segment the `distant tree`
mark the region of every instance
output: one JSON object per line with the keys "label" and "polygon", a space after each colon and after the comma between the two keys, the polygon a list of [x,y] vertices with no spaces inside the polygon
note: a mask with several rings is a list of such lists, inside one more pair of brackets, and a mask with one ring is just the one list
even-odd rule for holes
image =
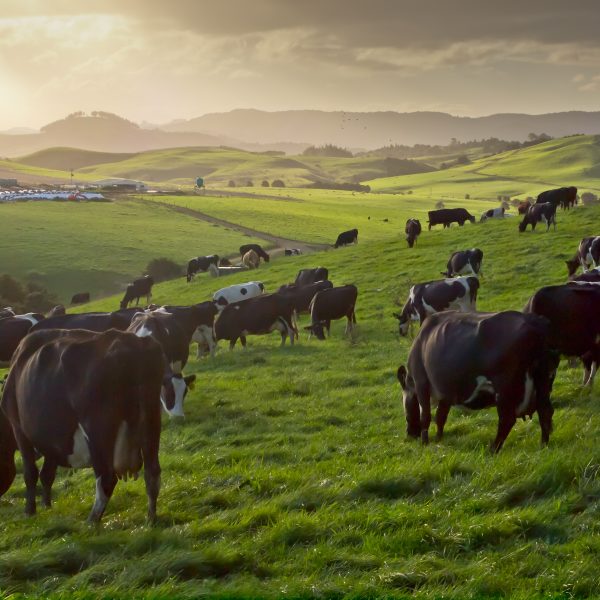
{"label": "distant tree", "polygon": [[165,257],[162,257],[151,260],[146,267],[146,273],[152,276],[156,282],[164,281],[177,278],[183,274],[183,268],[177,263]]}
{"label": "distant tree", "polygon": [[271,183],[271,187],[274,187],[281,188],[285,187],[285,183],[280,179],[276,179]]}
{"label": "distant tree", "polygon": [[467,155],[463,154],[464,155],[459,155],[455,160],[455,164],[458,165],[464,165],[469,164],[472,162],[471,161]]}
{"label": "distant tree", "polygon": [[303,151],[302,156],[313,156],[336,157],[350,158],[354,156],[350,151],[344,148],[331,144],[327,144],[322,146],[310,146]]}
{"label": "distant tree", "polygon": [[246,187],[253,187],[253,185],[254,185],[252,180],[248,180],[246,183]]}
{"label": "distant tree", "polygon": [[9,305],[18,313],[31,312],[38,312],[42,313],[49,310],[58,303],[56,297],[41,285],[33,281],[29,281],[24,285],[9,275],[0,275],[0,308]]}
{"label": "distant tree", "polygon": [[228,185],[228,187],[236,187],[235,181],[233,180],[229,180]]}
{"label": "distant tree", "polygon": [[470,199],[470,194],[466,193],[468,194],[465,194],[465,199],[468,200]]}
{"label": "distant tree", "polygon": [[8,274],[0,275],[0,297],[9,303],[21,303],[24,301],[26,293],[21,283]]}
{"label": "distant tree", "polygon": [[521,202],[518,198],[515,198],[510,201],[511,206],[516,208],[517,207],[519,206]]}
{"label": "distant tree", "polygon": [[510,210],[510,206],[509,202],[505,199],[501,202],[501,207],[505,209],[503,210]]}
{"label": "distant tree", "polygon": [[438,201],[435,205],[435,208],[438,209],[443,209],[445,206],[443,202],[442,201]]}
{"label": "distant tree", "polygon": [[267,180],[263,180],[261,184],[263,188],[264,187],[270,187],[270,185],[268,181]]}
{"label": "distant tree", "polygon": [[587,206],[590,205],[598,203],[598,197],[594,193],[588,192],[584,192],[581,196],[581,200],[583,204]]}

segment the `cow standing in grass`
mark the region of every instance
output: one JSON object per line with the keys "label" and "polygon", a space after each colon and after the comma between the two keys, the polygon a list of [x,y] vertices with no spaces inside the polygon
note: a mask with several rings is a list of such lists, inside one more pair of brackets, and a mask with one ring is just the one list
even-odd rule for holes
{"label": "cow standing in grass", "polygon": [[600,236],[590,236],[582,239],[579,244],[577,252],[573,258],[566,261],[569,277],[573,276],[579,267],[581,266],[585,274],[590,268],[600,266]]}
{"label": "cow standing in grass", "polygon": [[525,215],[523,220],[519,225],[519,231],[524,232],[529,224],[534,232],[537,223],[541,222],[547,225],[547,232],[550,228],[550,225],[554,225],[554,230],[556,230],[556,206],[548,201],[547,203],[537,204],[531,206]]}
{"label": "cow standing in grass", "polygon": [[420,221],[416,219],[408,219],[406,223],[405,230],[406,239],[409,248],[412,248],[415,244],[418,238],[421,233],[422,229]]}
{"label": "cow standing in grass", "polygon": [[353,331],[356,322],[355,308],[358,292],[356,286],[350,284],[343,286],[321,290],[314,295],[310,305],[311,325],[305,327],[310,333],[315,335],[319,340],[325,340],[324,328],[327,332],[328,337],[330,334],[331,321],[346,317],[347,321],[345,335]]}
{"label": "cow standing in grass", "polygon": [[141,298],[146,297],[146,305],[150,304],[150,300],[152,296],[152,288],[154,284],[154,279],[149,275],[147,275],[142,278],[137,279],[127,286],[125,294],[120,304],[121,309],[126,309],[133,300],[136,300],[136,306],[138,305]]}

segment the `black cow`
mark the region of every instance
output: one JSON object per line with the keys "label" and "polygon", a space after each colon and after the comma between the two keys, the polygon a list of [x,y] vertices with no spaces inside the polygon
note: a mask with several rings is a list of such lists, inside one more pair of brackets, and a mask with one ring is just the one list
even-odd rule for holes
{"label": "black cow", "polygon": [[47,318],[33,326],[31,330],[34,331],[54,329],[63,329],[67,330],[82,329],[93,331],[98,333],[113,329],[124,331],[128,328],[135,314],[144,312],[138,308],[130,308],[112,312],[99,312],[61,315]]}
{"label": "black cow", "polygon": [[280,293],[261,295],[238,302],[228,304],[218,315],[214,324],[214,331],[216,340],[226,339],[230,341],[230,350],[233,349],[238,338],[245,349],[246,345],[246,335],[259,335],[279,331],[281,336],[281,346],[285,345],[286,337],[290,338],[290,344],[293,345],[296,332],[293,325],[293,304],[289,298]]}
{"label": "black cow", "polygon": [[408,368],[400,366],[397,375],[403,390],[403,401],[409,437],[421,437],[422,443],[428,443],[428,432],[431,420],[431,397],[438,402],[436,417],[438,440],[442,437],[444,427],[450,407],[455,404],[474,409],[496,406],[498,414],[497,434],[491,448],[494,453],[499,451],[517,419],[538,412],[543,444],[547,444],[551,430],[553,409],[550,400],[550,395],[559,357],[548,349],[548,323],[542,318],[513,311],[497,313],[466,313],[450,312],[436,314],[428,318],[412,345],[408,359]]}
{"label": "black cow", "polygon": [[311,325],[305,327],[305,329],[316,335],[319,340],[325,340],[324,327],[327,331],[327,335],[330,336],[330,330],[331,320],[335,320],[347,317],[347,322],[345,332],[347,334],[353,330],[356,323],[355,308],[358,292],[356,286],[352,285],[345,285],[335,288],[325,289],[316,293],[312,300],[310,305],[311,321]]}
{"label": "black cow", "polygon": [[549,190],[540,193],[537,197],[536,204],[540,204],[549,202],[557,209],[559,205],[564,209],[568,209],[577,203],[577,188],[573,186],[569,187],[566,187]]}
{"label": "black cow", "polygon": [[77,304],[86,303],[90,301],[90,293],[88,292],[83,292],[72,295],[71,302],[70,302],[72,305]]}
{"label": "black cow", "polygon": [[171,416],[184,417],[183,405],[188,389],[192,389],[196,378],[194,375],[184,377],[182,372],[189,358],[189,347],[193,332],[184,330],[179,319],[173,314],[155,311],[148,313],[140,313],[134,316],[127,331],[133,333],[138,337],[151,337],[160,344],[168,367],[166,371],[161,394],[161,400],[166,412]]}
{"label": "black cow", "polygon": [[434,225],[442,224],[444,228],[450,227],[451,223],[457,222],[462,227],[467,220],[475,224],[476,218],[463,208],[447,208],[430,211],[428,213],[428,224],[429,231]]}
{"label": "black cow", "polygon": [[153,522],[156,517],[156,503],[160,487],[159,442],[161,425],[160,412],[160,394],[164,363],[160,346],[151,339],[139,339],[133,335],[113,330],[100,334],[88,331],[45,330],[33,333],[24,340],[15,356],[3,391],[0,416],[1,491],[8,489],[14,478],[14,452],[17,446],[21,452],[26,486],[26,514],[36,513],[37,456],[44,456],[44,463],[40,474],[44,506],[51,506],[51,490],[58,465],[69,468],[93,467],[96,480],[96,497],[88,521],[99,522],[119,478],[136,477],[143,464],[148,502],[148,519]]}
{"label": "black cow", "polygon": [[523,220],[519,225],[519,232],[525,232],[527,225],[531,225],[532,231],[534,231],[538,222],[544,222],[547,226],[547,232],[552,224],[554,225],[554,230],[556,230],[556,206],[549,202],[541,204],[536,204],[531,206],[525,215]]}
{"label": "black cow", "polygon": [[588,271],[592,266],[595,267],[600,266],[600,236],[593,236],[589,237],[586,237],[581,240],[576,254],[572,259],[566,261],[569,276],[574,275],[579,267],[581,266],[584,272]]}
{"label": "black cow", "polygon": [[240,256],[244,256],[248,252],[252,250],[257,253],[259,257],[263,259],[265,262],[269,262],[270,258],[267,252],[258,244],[246,244],[239,247]]}
{"label": "black cow", "polygon": [[21,341],[36,324],[44,320],[44,315],[37,313],[26,314],[6,317],[0,320],[0,362],[9,362]]}
{"label": "black cow", "polygon": [[477,248],[473,248],[468,250],[454,252],[451,256],[448,262],[446,271],[441,273],[447,277],[452,277],[456,275],[476,275],[480,273],[481,265],[483,257],[483,252]]}
{"label": "black cow", "polygon": [[577,276],[570,277],[570,282],[575,284],[576,282],[583,283],[600,283],[600,267],[596,267]]}
{"label": "black cow", "polygon": [[189,260],[187,267],[186,279],[188,283],[192,280],[194,275],[199,272],[206,272],[211,264],[218,266],[220,260],[218,255],[211,255],[207,256],[200,256]]}
{"label": "black cow", "polygon": [[408,298],[400,314],[394,312],[393,316],[399,320],[399,334],[404,337],[408,334],[410,322],[418,320],[422,326],[426,318],[434,313],[452,310],[456,310],[460,312],[472,312],[476,310],[476,303],[479,286],[479,279],[474,276],[468,276],[428,282],[415,285],[411,287]]}
{"label": "black cow", "polygon": [[327,268],[321,267],[310,269],[303,269],[299,271],[296,277],[295,282],[296,285],[301,286],[310,284],[315,283],[318,281],[323,281],[328,279],[329,272]]}
{"label": "black cow", "polygon": [[412,248],[416,242],[418,237],[421,233],[422,229],[420,221],[412,218],[407,220],[405,228],[406,240],[408,244],[408,247]]}
{"label": "black cow", "polygon": [[334,286],[329,280],[319,281],[315,283],[301,286],[294,284],[287,284],[280,287],[278,293],[288,297],[292,303],[294,312],[294,322],[293,324],[296,330],[297,326],[296,316],[300,314],[310,313],[310,305],[313,298],[316,293],[322,290],[331,288]]}
{"label": "black cow", "polygon": [[125,294],[120,304],[120,309],[126,309],[131,302],[135,299],[136,301],[137,306],[141,297],[146,297],[146,304],[150,304],[150,299],[152,295],[152,289],[154,282],[153,278],[149,275],[147,275],[142,278],[137,279],[127,286]]}
{"label": "black cow", "polygon": [[358,241],[358,229],[353,229],[340,233],[338,236],[336,242],[334,246],[336,248],[347,245],[352,244],[356,244]]}
{"label": "black cow", "polygon": [[600,286],[594,284],[568,283],[570,284],[543,287],[531,297],[524,310],[544,317],[550,321],[549,345],[563,355],[582,358],[585,367],[584,384],[592,386],[600,357]]}

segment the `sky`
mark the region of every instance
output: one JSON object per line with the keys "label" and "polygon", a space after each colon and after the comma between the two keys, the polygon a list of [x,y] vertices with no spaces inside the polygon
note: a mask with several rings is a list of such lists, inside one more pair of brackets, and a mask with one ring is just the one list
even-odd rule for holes
{"label": "sky", "polygon": [[38,127],[76,111],[102,110],[116,113],[137,122],[161,123],[239,108],[256,108],[265,110],[312,109],[358,111],[393,110],[403,112],[431,110],[472,117],[508,111],[534,113],[600,109],[600,0],[173,0],[0,0],[0,129],[21,126]]}

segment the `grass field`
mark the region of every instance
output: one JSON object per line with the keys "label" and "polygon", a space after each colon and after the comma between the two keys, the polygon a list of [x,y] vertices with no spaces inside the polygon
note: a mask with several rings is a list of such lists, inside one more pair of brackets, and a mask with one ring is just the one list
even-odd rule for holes
{"label": "grass field", "polygon": [[115,293],[134,277],[140,276],[148,263],[152,258],[165,257],[184,265],[191,256],[217,253],[223,255],[235,253],[241,244],[255,240],[236,232],[169,211],[159,205],[144,205],[131,201],[120,201],[109,203],[85,202],[81,203],[43,202],[0,204],[0,252],[3,258],[0,273],[8,273],[20,279],[32,277],[58,295],[61,301],[68,302],[72,294],[82,291],[91,291],[93,297]]}
{"label": "grass field", "polygon": [[[581,371],[561,365],[553,394],[555,426],[548,449],[540,449],[538,421],[517,423],[499,457],[487,452],[498,422],[494,410],[468,414],[451,411],[444,441],[425,448],[407,440],[395,369],[406,360],[410,341],[396,338],[397,325],[391,314],[398,299],[403,303],[410,284],[438,277],[451,250],[477,246],[485,251],[479,310],[519,309],[539,286],[565,280],[564,258],[571,256],[580,238],[597,232],[599,209],[581,208],[559,216],[558,231],[518,234],[516,219],[423,233],[415,249],[409,250],[399,231],[343,249],[273,261],[256,272],[217,280],[201,275],[191,285],[179,280],[155,286],[155,302],[191,303],[207,299],[217,287],[249,279],[262,279],[270,291],[293,278],[299,268],[324,265],[335,284],[354,282],[359,287],[357,336],[345,340],[342,321],[334,324],[329,341],[301,339],[297,347],[278,348],[278,336],[250,337],[247,351],[221,349],[214,359],[192,360],[185,371],[198,373],[198,385],[186,401],[186,421],[163,421],[162,450],[163,486],[159,501],[159,524],[152,529],[144,524],[146,503],[142,480],[118,484],[101,528],[90,528],[83,523],[93,499],[94,480],[91,472],[60,473],[55,485],[56,505],[32,518],[24,518],[22,477],[1,501],[0,588],[6,593],[67,597],[371,598],[584,598],[600,594],[600,456],[596,443],[600,422],[597,395],[580,390]],[[119,303],[115,296],[86,308],[110,309]]]}

